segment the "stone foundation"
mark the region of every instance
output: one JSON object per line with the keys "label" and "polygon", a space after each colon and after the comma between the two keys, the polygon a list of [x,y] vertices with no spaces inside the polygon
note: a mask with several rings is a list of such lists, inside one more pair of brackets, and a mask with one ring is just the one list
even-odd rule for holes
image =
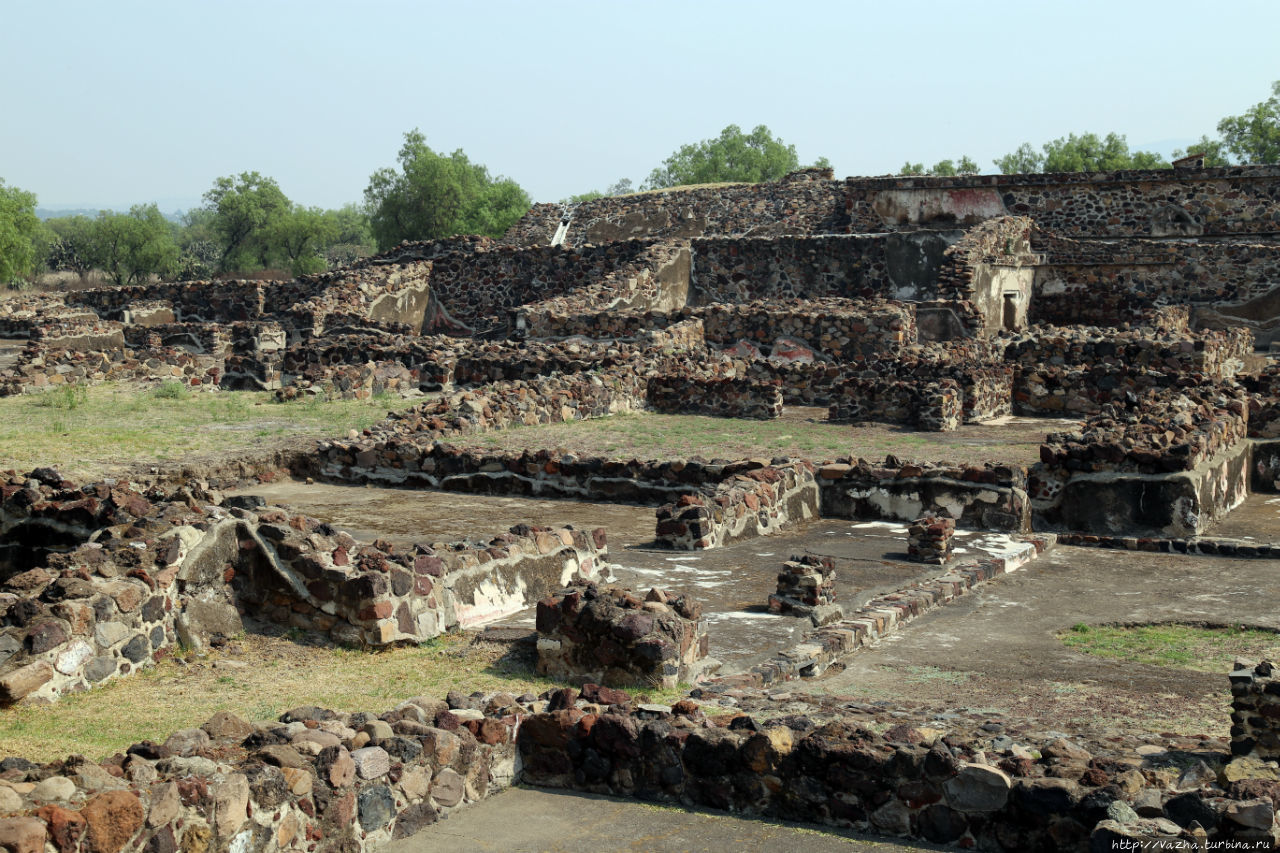
{"label": "stone foundation", "polygon": [[651,589],[642,599],[629,591],[613,588],[602,589],[592,582],[562,590],[537,604],[538,654],[537,673],[571,683],[594,682],[610,687],[638,686],[669,689],[679,684],[693,682],[705,669],[709,639],[701,617],[702,607],[683,596],[676,596],[659,589]]}

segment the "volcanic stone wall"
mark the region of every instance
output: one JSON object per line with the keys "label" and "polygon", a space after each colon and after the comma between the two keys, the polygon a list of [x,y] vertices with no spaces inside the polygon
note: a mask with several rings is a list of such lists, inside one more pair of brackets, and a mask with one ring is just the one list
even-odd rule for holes
{"label": "volcanic stone wall", "polygon": [[891,178],[849,178],[846,182],[846,206],[852,231],[866,233],[892,228],[951,227],[1003,215],[1029,216],[1042,228],[1069,237],[1167,237],[1208,236],[1237,238],[1280,232],[1280,169],[1275,166],[1233,166],[1220,168],[1135,170],[1089,173]]}
{"label": "volcanic stone wall", "polygon": [[109,381],[179,381],[190,386],[217,386],[220,380],[222,360],[215,356],[194,354],[185,349],[162,347],[147,349],[109,349],[98,351],[46,348],[33,341],[25,349],[14,366],[0,371],[0,396],[40,391],[55,387],[82,384],[86,385]]}
{"label": "volcanic stone wall", "polygon": [[[477,244],[472,251],[438,256],[433,262],[431,277],[432,304],[423,330],[471,335],[503,335],[528,326],[521,318],[529,310],[537,313],[597,310],[619,304],[623,306],[675,308],[684,303],[683,282],[687,282],[687,249],[648,241],[630,240],[601,246],[589,245],[573,249],[546,246],[521,248]],[[530,303],[539,303],[539,307],[522,309]]]}
{"label": "volcanic stone wall", "polygon": [[683,494],[675,502],[657,508],[656,541],[660,546],[683,550],[696,550],[714,548],[741,539],[780,532],[794,523],[818,517],[818,492],[814,480],[813,467],[809,462],[783,460],[766,465],[763,460],[750,460],[724,467],[722,478],[697,492]]}
{"label": "volcanic stone wall", "polygon": [[26,478],[10,474],[0,492],[0,704],[50,698],[134,672],[163,656],[178,639],[190,648],[201,649],[215,632],[228,637],[244,630],[240,614],[246,610],[288,626],[321,633],[342,644],[373,647],[429,639],[451,629],[471,626],[515,613],[575,578],[593,578],[607,558],[605,532],[520,526],[487,541],[421,544],[400,551],[387,542],[364,543],[313,519],[242,499],[224,507],[219,496],[199,488],[152,500],[121,484],[97,484],[77,489],[43,468]]}
{"label": "volcanic stone wall", "polygon": [[890,456],[881,464],[847,458],[817,467],[816,475],[821,497],[822,517],[889,520],[909,523],[925,515],[945,515],[955,519],[959,525],[970,528],[1019,532],[1029,531],[1031,520],[1027,470],[1021,467],[988,465],[981,467],[948,467],[931,463],[904,463]]}
{"label": "volcanic stone wall", "polygon": [[1119,405],[1109,404],[1086,420],[1084,429],[1075,433],[1050,433],[1041,449],[1041,463],[1034,467],[1028,488],[1033,500],[1038,526],[1103,534],[1155,537],[1184,537],[1202,534],[1212,522],[1245,500],[1250,481],[1250,448],[1246,441],[1250,403],[1242,391],[1228,387],[1209,387],[1152,391]]}
{"label": "volcanic stone wall", "polygon": [[1112,326],[1141,320],[1143,314],[1163,305],[1188,304],[1214,311],[1212,326],[1216,328],[1272,319],[1274,312],[1266,296],[1280,283],[1280,247],[1274,243],[1244,242],[1121,240],[1105,242],[1067,239],[1037,229],[1033,243],[1047,260],[1035,273],[1035,290],[1030,311],[1033,322],[1061,324],[1083,323]]}
{"label": "volcanic stone wall", "polygon": [[103,853],[167,853],[203,851],[295,850],[316,853],[363,853],[410,836],[461,807],[507,788],[516,775],[515,734],[521,718],[531,709],[505,692],[471,697],[450,696],[450,702],[415,696],[382,714],[340,712],[312,706],[294,707],[272,724],[254,724],[222,711],[197,728],[177,730],[162,743],[142,741],[98,765],[79,756],[41,766],[17,757],[6,758],[5,810],[17,816],[0,818],[0,837],[13,853],[37,853],[46,849]]}
{"label": "volcanic stone wall", "polygon": [[642,599],[630,591],[611,587],[602,589],[589,581],[560,590],[537,604],[537,673],[560,681],[597,683],[612,688],[633,686],[670,689],[695,681],[699,662],[707,657],[709,637],[701,617],[702,607],[687,598],[654,588]]}
{"label": "volcanic stone wall", "polygon": [[[776,182],[673,189],[596,199],[575,205],[564,244],[574,246],[638,238],[681,239],[707,235],[748,235],[762,232],[800,234],[837,232],[843,228],[843,183],[832,179],[831,170],[812,169],[796,171]],[[561,221],[564,206],[559,204],[537,204],[502,238],[505,243],[518,246],[548,246]]]}
{"label": "volcanic stone wall", "polygon": [[651,410],[662,413],[700,415],[752,419],[769,419],[781,417],[783,409],[783,394],[781,388],[772,382],[763,383],[745,379],[726,379],[708,378],[680,373],[666,373],[647,380],[646,402]]}
{"label": "volcanic stone wall", "polygon": [[719,344],[730,345],[743,340],[768,348],[778,337],[797,338],[826,358],[839,362],[896,353],[917,340],[915,305],[898,301],[874,299],[851,301],[835,298],[822,298],[813,300],[759,301],[736,305],[717,303],[698,308],[688,309],[688,313],[702,320],[706,340]]}

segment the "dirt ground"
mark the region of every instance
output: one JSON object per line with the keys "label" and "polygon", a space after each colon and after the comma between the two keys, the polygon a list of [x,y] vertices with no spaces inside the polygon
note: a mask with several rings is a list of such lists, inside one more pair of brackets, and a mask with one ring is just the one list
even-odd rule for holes
{"label": "dirt ground", "polygon": [[971,707],[1038,722],[1043,726],[1106,738],[1121,730],[1226,736],[1230,697],[1226,672],[1207,673],[1102,658],[1069,650],[1057,637],[1075,624],[1199,622],[1280,628],[1280,590],[1274,583],[1277,561],[1125,552],[1060,546],[1033,563],[980,589],[977,593],[927,615],[878,645],[847,658],[845,669],[807,685],[807,689],[868,701],[888,701],[936,709]]}

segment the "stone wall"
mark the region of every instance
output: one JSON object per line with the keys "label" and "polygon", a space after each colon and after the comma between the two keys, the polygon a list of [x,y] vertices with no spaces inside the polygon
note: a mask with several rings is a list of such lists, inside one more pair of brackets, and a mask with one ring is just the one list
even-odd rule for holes
{"label": "stone wall", "polygon": [[1114,535],[1184,537],[1202,534],[1212,522],[1243,502],[1251,480],[1250,449],[1247,441],[1249,401],[1236,392],[1210,387],[1150,392],[1119,405],[1107,404],[1076,433],[1050,433],[1041,449],[1041,463],[1033,468],[1029,483],[1038,527]]}
{"label": "stone wall", "polygon": [[683,494],[675,501],[657,508],[656,542],[659,546],[683,550],[696,550],[714,548],[742,539],[781,532],[796,522],[817,518],[819,514],[819,492],[814,480],[813,465],[802,461],[765,464],[764,460],[750,460],[725,467],[723,479],[699,491]]}
{"label": "stone wall", "polygon": [[[1052,734],[1025,745],[997,747],[990,736],[976,731],[939,737],[901,716],[881,734],[853,717],[782,716],[762,707],[754,713],[715,713],[683,700],[669,710],[567,707],[529,717],[521,727],[519,742],[525,783],[678,805],[706,807],[743,815],[820,823],[972,849],[1081,851],[1155,848],[1166,838],[1170,849],[1216,843],[1272,845],[1276,839],[1275,810],[1264,785],[1209,782],[1184,785],[1105,745],[1086,746]],[[1213,756],[1215,765],[1227,763],[1224,756]]]}
{"label": "stone wall", "polygon": [[313,853],[363,853],[412,835],[457,809],[505,789],[517,775],[515,738],[520,719],[532,710],[509,694],[498,693],[447,702],[417,696],[380,715],[341,712],[306,705],[283,713],[277,722],[252,723],[221,711],[199,727],[176,731],[161,744],[144,740],[98,765],[77,755],[45,766],[9,757],[0,791],[1,811],[17,815],[0,818],[0,840],[15,853],[36,853],[48,849],[124,853],[176,853],[180,851],[304,850]]}
{"label": "stone wall", "polygon": [[[683,239],[700,236],[728,235],[833,233],[843,228],[843,183],[833,180],[829,170],[800,170],[776,182],[671,189],[591,200],[574,206],[564,243],[569,246],[633,239]],[[560,204],[537,204],[508,231],[502,241],[515,246],[549,246],[566,209]]]}
{"label": "stone wall", "polygon": [[928,463],[904,463],[890,456],[881,465],[847,458],[819,466],[816,473],[821,499],[821,516],[864,520],[881,519],[909,523],[925,515],[945,515],[955,519],[958,525],[969,528],[1021,532],[1029,531],[1031,519],[1027,471],[1023,468],[988,464],[983,467],[949,467]]}
{"label": "stone wall", "polygon": [[1280,726],[1276,722],[1280,717],[1280,679],[1276,678],[1274,665],[1265,659],[1255,666],[1237,664],[1237,668],[1230,675],[1232,699],[1231,725],[1231,753],[1237,756],[1254,756],[1264,761],[1280,760]]}
{"label": "stone wall", "polygon": [[783,409],[783,393],[779,386],[771,382],[763,383],[745,379],[721,379],[669,373],[649,378],[647,383],[646,402],[651,410],[662,413],[752,419],[769,419],[781,417]]}
{"label": "stone wall", "polygon": [[0,513],[0,703],[50,698],[132,673],[164,655],[176,641],[201,649],[215,633],[231,636],[244,630],[241,613],[248,611],[274,622],[323,634],[344,645],[376,646],[425,640],[457,627],[468,627],[512,614],[577,578],[593,578],[607,558],[605,533],[521,526],[491,540],[466,543],[423,543],[399,552],[386,542],[363,543],[318,521],[240,497],[221,505],[219,495],[199,490],[148,498],[122,484],[97,484],[77,489],[57,479],[55,472],[40,469],[28,477],[8,476]]}
{"label": "stone wall", "polygon": [[62,386],[95,384],[108,381],[131,382],[179,381],[188,386],[203,386],[216,387],[220,383],[223,361],[217,356],[194,354],[187,349],[164,347],[144,349],[112,349],[88,351],[47,347],[36,340],[27,345],[14,366],[0,370],[0,396],[42,391]]}
{"label": "stone wall", "polygon": [[1072,238],[1227,236],[1235,238],[1280,232],[1280,208],[1275,189],[1280,180],[1280,168],[1258,165],[1192,169],[1173,169],[1019,175],[969,175],[952,177],[850,178],[846,180],[846,206],[852,231],[864,233],[892,228],[947,227],[970,224],[1003,215],[1027,216],[1042,228]]}
{"label": "stone wall", "polygon": [[702,608],[685,596],[679,596],[654,588],[641,598],[630,591],[611,587],[603,589],[588,581],[562,590],[538,602],[536,619],[538,660],[537,673],[565,683],[599,683],[612,688],[632,686],[669,689],[696,681],[708,652],[709,636],[701,618]]}

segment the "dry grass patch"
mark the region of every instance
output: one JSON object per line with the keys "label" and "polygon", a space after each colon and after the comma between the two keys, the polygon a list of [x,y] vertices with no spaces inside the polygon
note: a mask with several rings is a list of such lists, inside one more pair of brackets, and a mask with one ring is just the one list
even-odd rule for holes
{"label": "dry grass patch", "polygon": [[900,426],[877,424],[834,424],[826,421],[823,408],[788,407],[780,419],[751,420],[688,415],[667,415],[641,411],[588,420],[508,429],[503,431],[451,438],[451,443],[480,450],[517,451],[556,447],[584,456],[651,459],[667,459],[697,455],[709,458],[737,459],[754,457],[795,456],[816,460],[830,460],[843,455],[880,461],[889,453],[901,458],[956,464],[981,464],[987,461],[1027,465],[1039,460],[1039,447],[1047,430],[1044,422],[1030,420],[995,426],[972,424],[950,432],[919,432]]}

